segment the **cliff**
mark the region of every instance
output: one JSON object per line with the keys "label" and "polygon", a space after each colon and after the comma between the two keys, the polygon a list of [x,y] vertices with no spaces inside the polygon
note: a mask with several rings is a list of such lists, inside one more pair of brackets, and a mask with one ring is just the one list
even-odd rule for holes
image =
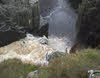
{"label": "cliff", "polygon": [[78,36],[78,41],[83,44],[87,46],[93,47],[94,48],[98,46],[99,46],[100,42],[100,35],[99,37],[100,33],[100,22],[99,24],[100,20],[100,10],[99,5],[100,7],[100,1],[96,2],[96,0],[84,0],[79,8],[79,17],[77,22]]}
{"label": "cliff", "polygon": [[[47,23],[44,25],[45,27],[40,28],[40,16],[39,1],[37,0],[0,0],[0,46],[3,46],[11,43],[20,39],[24,38],[26,34],[26,33],[30,33],[34,35],[40,35],[38,36],[46,35],[49,33],[45,33],[44,32],[47,32],[48,30],[48,25]],[[41,34],[41,32],[42,32],[45,34]],[[45,28],[46,26],[46,30]]]}

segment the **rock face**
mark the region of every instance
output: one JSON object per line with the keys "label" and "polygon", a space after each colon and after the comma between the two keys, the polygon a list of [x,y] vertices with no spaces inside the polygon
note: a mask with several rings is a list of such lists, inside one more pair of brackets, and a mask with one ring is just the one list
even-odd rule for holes
{"label": "rock face", "polygon": [[48,32],[49,24],[47,20],[45,20],[41,15],[40,18],[40,22],[39,33],[38,32],[39,36],[41,36],[46,35],[44,36],[48,37]]}
{"label": "rock face", "polygon": [[45,16],[49,15],[51,10],[53,9],[51,8],[55,8],[57,5],[57,0],[51,0],[53,1],[49,0],[40,0],[40,11],[41,15],[45,17]]}
{"label": "rock face", "polygon": [[100,43],[100,10],[99,5],[100,7],[100,1],[98,0],[97,1],[99,2],[96,3],[96,0],[83,0],[83,1],[79,9],[79,16],[77,25],[78,33],[78,41],[83,44],[89,46],[93,48],[97,47]]}
{"label": "rock face", "polygon": [[25,37],[26,32],[29,32],[33,34],[37,34],[39,30],[40,20],[39,5],[37,4],[39,4],[38,0],[0,0],[0,46],[2,46],[8,44],[12,42],[20,39],[24,37]]}
{"label": "rock face", "polygon": [[78,9],[79,6],[82,1],[83,0],[66,0],[69,1],[71,3],[71,7],[75,8],[73,9]]}

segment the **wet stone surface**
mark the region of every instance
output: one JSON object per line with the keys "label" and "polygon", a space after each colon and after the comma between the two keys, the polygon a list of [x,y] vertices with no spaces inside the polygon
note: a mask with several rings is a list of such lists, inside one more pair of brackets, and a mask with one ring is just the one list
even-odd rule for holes
{"label": "wet stone surface", "polygon": [[18,1],[12,0],[0,0],[0,47],[11,43],[20,39],[24,38],[26,34],[26,33],[30,33],[37,36],[41,36],[46,35],[47,37],[48,32],[47,34],[48,29],[48,25],[47,23],[41,26],[43,27],[40,27],[40,18],[39,7],[38,0],[19,0],[21,1],[17,0]]}

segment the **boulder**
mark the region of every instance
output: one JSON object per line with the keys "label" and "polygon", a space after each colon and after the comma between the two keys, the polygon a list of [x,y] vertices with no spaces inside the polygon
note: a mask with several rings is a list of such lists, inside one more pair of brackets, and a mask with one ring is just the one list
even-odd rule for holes
{"label": "boulder", "polygon": [[40,16],[40,23],[39,32],[39,36],[41,36],[46,35],[44,36],[48,37],[48,33],[49,23],[48,22],[44,17]]}
{"label": "boulder", "polygon": [[39,40],[40,44],[48,44],[48,39],[44,36],[45,37],[41,37]]}
{"label": "boulder", "polygon": [[38,78],[39,70],[37,70],[33,72],[30,72],[27,76],[27,78]]}
{"label": "boulder", "polygon": [[46,58],[47,61],[49,61],[57,57],[61,57],[66,55],[67,54],[63,52],[59,52],[58,51],[51,53],[47,53]]}

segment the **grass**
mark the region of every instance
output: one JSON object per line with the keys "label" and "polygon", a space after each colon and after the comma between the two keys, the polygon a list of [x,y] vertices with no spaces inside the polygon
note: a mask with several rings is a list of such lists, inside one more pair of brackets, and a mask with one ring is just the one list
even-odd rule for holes
{"label": "grass", "polygon": [[40,74],[39,73],[39,78],[89,78],[88,70],[95,69],[96,69],[100,70],[100,50],[86,49],[88,50],[83,50],[79,52],[78,52],[75,54],[71,54],[63,57],[57,58],[56,58],[50,62],[51,63],[47,66],[49,67],[43,68],[42,67]]}
{"label": "grass", "polygon": [[37,69],[39,67],[37,66],[36,66],[28,64],[24,64],[19,60],[15,59],[11,60],[10,59],[6,61],[5,61],[0,64],[0,78],[26,78],[28,73],[33,71]]}
{"label": "grass", "polygon": [[[100,70],[100,50],[94,49],[86,49],[78,52],[75,53],[77,54],[71,54],[61,57],[54,58],[54,59],[50,61],[50,64],[46,67],[41,68],[40,73],[38,78],[89,78],[88,75],[89,77],[88,70],[94,69],[92,70]],[[40,66],[36,66],[28,64],[23,64],[20,60],[14,59],[13,60],[9,59],[10,60],[5,61],[0,64],[0,78],[26,78],[28,73],[33,71],[37,69]]]}

